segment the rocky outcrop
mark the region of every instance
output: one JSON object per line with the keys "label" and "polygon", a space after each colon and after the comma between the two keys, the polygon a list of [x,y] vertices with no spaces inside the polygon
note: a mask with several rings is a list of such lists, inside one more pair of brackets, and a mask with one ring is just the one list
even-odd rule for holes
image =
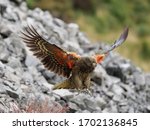
{"label": "rocky outcrop", "polygon": [[52,88],[55,83],[61,82],[64,78],[56,75],[54,73],[47,71],[39,61],[32,54],[24,44],[19,36],[21,35],[20,31],[28,24],[34,25],[37,29],[39,33],[50,41],[70,51],[75,51],[82,55],[90,55],[96,52],[100,48],[107,48],[106,44],[98,43],[100,44],[92,44],[86,36],[79,30],[79,26],[75,23],[65,24],[62,20],[52,17],[50,13],[37,8],[33,10],[29,10],[23,0],[18,0],[12,1],[7,0],[3,1],[1,0],[0,3],[0,74],[0,112],[150,112],[150,74],[143,73],[141,69],[133,65],[131,61],[122,57],[114,52],[109,55],[101,65],[98,65],[93,75],[92,96],[87,94],[74,92],[67,90],[58,90],[52,91]]}

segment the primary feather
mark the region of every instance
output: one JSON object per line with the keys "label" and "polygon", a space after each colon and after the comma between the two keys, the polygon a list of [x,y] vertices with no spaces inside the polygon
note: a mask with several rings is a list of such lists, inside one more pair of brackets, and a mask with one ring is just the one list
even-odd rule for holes
{"label": "primary feather", "polygon": [[68,53],[54,44],[52,44],[47,41],[41,36],[39,34],[35,29],[33,26],[29,26],[25,29],[26,33],[22,31],[23,36],[22,37],[23,40],[30,49],[34,54],[36,57],[40,59],[43,64],[47,69],[52,71],[60,75],[62,75],[66,77],[69,77],[71,72],[72,68],[74,65],[76,61],[79,57],[76,57],[70,53]]}

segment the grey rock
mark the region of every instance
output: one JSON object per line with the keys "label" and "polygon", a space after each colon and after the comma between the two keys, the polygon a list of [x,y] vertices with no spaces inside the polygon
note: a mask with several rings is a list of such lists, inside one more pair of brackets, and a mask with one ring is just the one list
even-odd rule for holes
{"label": "grey rock", "polygon": [[86,45],[90,44],[90,42],[87,38],[84,33],[80,32],[78,34],[78,40],[80,45]]}
{"label": "grey rock", "polygon": [[7,95],[0,95],[1,96],[0,99],[0,112],[5,113],[6,113],[10,112],[8,113],[13,112],[20,112],[20,110],[18,106],[19,106],[17,102],[13,99]]}
{"label": "grey rock", "polygon": [[3,1],[1,0],[0,3],[1,4],[5,5],[9,4],[9,1],[7,0]]}
{"label": "grey rock", "polygon": [[43,85],[47,91],[53,90],[52,89],[54,85],[50,84],[51,83],[44,82]]}
{"label": "grey rock", "polygon": [[105,107],[102,111],[102,113],[117,113],[118,111],[117,104],[112,100],[111,99],[107,105],[107,107]]}
{"label": "grey rock", "polygon": [[20,63],[19,59],[17,59],[14,57],[10,57],[9,56],[7,65],[14,69],[18,67],[21,68],[21,61]]}
{"label": "grey rock", "polygon": [[54,26],[52,30],[53,30],[53,32],[57,34],[60,41],[66,41],[66,38],[67,40],[69,36],[68,35],[67,30],[64,29],[64,28],[56,26]]}
{"label": "grey rock", "polygon": [[3,63],[0,61],[0,77],[1,79],[4,75],[4,67],[5,67]]}
{"label": "grey rock", "polygon": [[35,66],[34,67],[39,64],[39,63],[36,57],[34,57],[31,53],[30,51],[30,54],[27,55],[25,61],[25,65],[29,67],[31,66]]}
{"label": "grey rock", "polygon": [[83,110],[78,112],[81,113],[81,112],[84,113],[92,113],[90,111],[86,110]]}
{"label": "grey rock", "polygon": [[103,112],[101,113],[110,113],[111,112],[110,108],[107,108],[107,107],[101,111]]}
{"label": "grey rock", "polygon": [[127,110],[126,112],[130,113],[134,113],[134,111],[135,113],[134,108],[129,108],[128,112]]}
{"label": "grey rock", "polygon": [[121,107],[120,107],[118,112],[126,113],[129,112],[129,107],[127,106],[123,106]]}
{"label": "grey rock", "polygon": [[86,106],[86,109],[90,111],[91,111],[91,112],[96,110],[96,107],[93,106],[96,106],[96,102],[94,102],[94,98],[92,97],[88,97],[90,98],[86,98],[83,100]]}
{"label": "grey rock", "polygon": [[28,66],[28,71],[32,76],[35,80],[37,78],[38,79],[41,75],[34,66],[30,66],[29,68]]}
{"label": "grey rock", "polygon": [[[43,83],[42,80],[40,80],[41,78],[38,81],[34,82],[34,85],[36,86],[35,89],[38,89],[38,91],[41,91],[42,93],[48,94],[48,93],[51,93],[52,92],[53,85],[48,83],[48,84],[46,80]],[[40,82],[39,82],[40,81]]]}
{"label": "grey rock", "polygon": [[1,71],[4,70],[5,66],[0,60],[0,69]]}
{"label": "grey rock", "polygon": [[83,50],[82,50],[77,42],[73,41],[66,40],[64,43],[64,48],[67,48],[67,50],[72,52],[76,52],[80,54],[84,53],[83,52]]}
{"label": "grey rock", "polygon": [[3,16],[6,11],[7,6],[4,4],[0,2],[0,14],[1,12],[0,18]]}
{"label": "grey rock", "polygon": [[144,86],[145,84],[145,79],[144,75],[138,72],[134,72],[136,73],[133,73],[134,81],[134,83],[140,86]]}
{"label": "grey rock", "polygon": [[107,74],[103,67],[101,65],[97,65],[96,69],[95,69],[92,77],[92,81],[93,81],[99,85],[102,85],[105,79],[103,78],[107,77]]}
{"label": "grey rock", "polygon": [[15,91],[19,88],[18,87],[15,82],[11,82],[7,80],[4,80],[3,83],[4,85],[9,87],[11,90]]}
{"label": "grey rock", "polygon": [[10,29],[6,26],[3,25],[5,24],[1,24],[0,27],[0,34],[1,34],[3,38],[8,38],[6,37],[10,36],[11,32],[12,33]]}
{"label": "grey rock", "polygon": [[20,4],[20,7],[21,11],[24,11],[22,12],[24,16],[25,15],[27,14],[25,13],[24,12],[27,12],[28,8],[26,3],[24,2],[23,2]]}
{"label": "grey rock", "polygon": [[42,21],[42,16],[43,18],[44,13],[40,8],[36,8],[31,12],[30,10],[29,15],[31,15],[35,20],[39,21]]}
{"label": "grey rock", "polygon": [[78,35],[79,27],[78,25],[74,23],[69,23],[71,24],[68,24],[67,28],[69,36],[69,38],[71,38],[76,39],[77,33]]}
{"label": "grey rock", "polygon": [[55,77],[56,75],[52,72],[45,70],[43,72],[42,70],[42,75],[47,79],[51,79]]}
{"label": "grey rock", "polygon": [[[2,11],[0,26],[0,112],[26,112],[26,109],[21,110],[21,108],[25,108],[34,103],[39,106],[43,103],[54,112],[59,112],[64,111],[62,107],[68,104],[70,108],[70,112],[108,112],[149,112],[150,96],[149,97],[150,89],[150,74],[145,74],[140,68],[135,66],[131,61],[122,57],[118,54],[113,52],[108,55],[101,65],[97,66],[93,74],[92,81],[93,81],[91,86],[92,96],[84,93],[77,93],[76,91],[64,90],[52,90],[54,84],[62,81],[66,78],[56,75],[56,74],[45,69],[43,65],[32,54],[23,43],[22,39],[19,38],[20,32],[28,24],[32,24],[41,35],[50,42],[55,44],[69,51],[74,51],[83,56],[90,56],[100,52],[99,49],[105,50],[109,48],[109,46],[102,42],[97,44],[91,44],[91,42],[82,31],[81,33],[78,25],[74,23],[67,24],[63,21],[57,18],[55,18],[47,11],[42,11],[39,7],[33,10],[29,10],[24,0],[5,0],[0,1],[0,5],[4,10]],[[38,112],[36,108],[32,108],[36,110],[30,110]]]}
{"label": "grey rock", "polygon": [[4,107],[0,102],[0,113],[4,113],[6,111],[6,107],[5,109]]}
{"label": "grey rock", "polygon": [[80,109],[79,105],[78,107],[77,104],[70,102],[68,104],[69,108],[73,109],[71,110],[79,111]]}
{"label": "grey rock", "polygon": [[60,96],[60,97],[71,98],[73,97],[73,93],[65,89],[62,89],[58,90],[54,90],[53,93],[54,93]]}
{"label": "grey rock", "polygon": [[119,107],[125,106],[129,105],[128,104],[127,100],[121,100],[123,101],[119,103]]}
{"label": "grey rock", "polygon": [[121,98],[121,96],[119,95],[114,95],[112,99],[116,102],[120,102]]}
{"label": "grey rock", "polygon": [[7,89],[6,91],[9,96],[16,99],[17,98],[19,98],[19,94],[16,92],[12,90]]}
{"label": "grey rock", "polygon": [[104,92],[106,96],[110,97],[108,98],[113,98],[114,94],[113,92],[106,90]]}
{"label": "grey rock", "polygon": [[12,82],[16,82],[14,83],[19,84],[21,79],[21,77],[19,77],[15,74],[15,70],[8,66],[7,65],[5,72],[4,77],[8,80]]}
{"label": "grey rock", "polygon": [[97,96],[94,100],[96,102],[97,106],[99,106],[102,110],[105,106],[106,107],[107,102],[105,101],[106,100],[102,98]]}
{"label": "grey rock", "polygon": [[112,56],[114,55],[111,56],[111,54],[109,58],[108,56],[107,58],[103,65],[104,65],[108,74],[116,77],[120,78],[123,83],[128,83],[128,78],[130,78],[131,74],[136,71],[137,71],[137,67],[136,69],[135,66],[128,60],[126,60],[122,58],[117,55],[115,56],[116,55]]}
{"label": "grey rock", "polygon": [[20,110],[19,106],[17,102],[13,102],[13,101],[9,103],[9,113],[20,113],[21,112],[21,108]]}
{"label": "grey rock", "polygon": [[4,13],[4,17],[10,21],[14,21],[14,22],[18,20],[19,20],[17,13],[16,13],[14,8],[11,6],[7,6],[6,11],[6,13]]}
{"label": "grey rock", "polygon": [[7,63],[8,61],[9,54],[10,54],[6,46],[5,47],[6,42],[4,41],[0,41],[0,53],[1,51],[0,59],[2,62]]}
{"label": "grey rock", "polygon": [[119,83],[120,87],[121,87],[125,90],[124,91],[128,92],[132,90],[131,86],[127,84],[121,83]]}
{"label": "grey rock", "polygon": [[26,91],[30,90],[30,86],[23,84],[21,84],[20,87],[22,91]]}
{"label": "grey rock", "polygon": [[111,89],[114,94],[121,96],[124,92],[124,91],[119,85],[115,84],[113,84]]}
{"label": "grey rock", "polygon": [[[51,80],[49,81],[51,84],[57,84],[60,83],[65,80],[66,78],[63,77],[61,76],[59,76],[55,74],[55,76],[53,78],[51,78]],[[55,80],[53,81],[53,80]],[[54,81],[56,81],[54,82]]]}
{"label": "grey rock", "polygon": [[149,86],[150,88],[150,74],[145,74],[145,84]]}
{"label": "grey rock", "polygon": [[[20,40],[20,39],[17,34],[13,33],[14,34],[10,35],[10,37],[6,39],[5,40],[7,47],[7,48],[11,53],[12,56],[19,59],[19,60],[23,60],[22,59],[24,55],[24,52],[23,45]],[[11,29],[14,30],[14,28]]]}
{"label": "grey rock", "polygon": [[109,86],[110,86],[114,84],[118,84],[120,81],[120,79],[116,77],[112,76],[106,76],[105,79],[106,85]]}
{"label": "grey rock", "polygon": [[113,105],[111,108],[110,112],[113,113],[117,113],[118,112],[117,105]]}
{"label": "grey rock", "polygon": [[[65,22],[57,18],[54,18],[53,20],[54,24],[55,24],[60,27],[65,27],[67,25],[64,23]],[[49,14],[49,13],[48,12],[48,14]]]}
{"label": "grey rock", "polygon": [[84,100],[86,97],[87,96],[88,97],[90,96],[85,95],[81,93],[81,94],[78,95],[70,99],[70,101],[76,104],[78,105],[76,106],[79,106],[81,110],[84,110],[86,107]]}
{"label": "grey rock", "polygon": [[26,83],[33,83],[33,79],[32,75],[28,72],[24,72],[22,75],[22,81],[24,81]]}
{"label": "grey rock", "polygon": [[25,0],[9,0],[11,1],[18,5]]}
{"label": "grey rock", "polygon": [[2,83],[0,83],[0,94],[6,94],[6,88],[4,84]]}
{"label": "grey rock", "polygon": [[149,106],[148,104],[147,109],[150,113],[150,105]]}
{"label": "grey rock", "polygon": [[9,108],[6,104],[4,98],[0,98],[0,113],[8,113],[9,112]]}
{"label": "grey rock", "polygon": [[106,67],[106,70],[108,74],[113,76],[116,77],[120,78],[123,82],[124,81],[126,80],[126,77],[119,66],[115,64],[108,64],[110,65]]}

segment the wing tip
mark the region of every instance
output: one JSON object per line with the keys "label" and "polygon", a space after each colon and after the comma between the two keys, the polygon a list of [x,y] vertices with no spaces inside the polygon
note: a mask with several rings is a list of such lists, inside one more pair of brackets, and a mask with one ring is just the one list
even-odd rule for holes
{"label": "wing tip", "polygon": [[129,31],[129,27],[127,26],[124,30],[122,34],[122,39],[123,37],[124,41],[127,39]]}

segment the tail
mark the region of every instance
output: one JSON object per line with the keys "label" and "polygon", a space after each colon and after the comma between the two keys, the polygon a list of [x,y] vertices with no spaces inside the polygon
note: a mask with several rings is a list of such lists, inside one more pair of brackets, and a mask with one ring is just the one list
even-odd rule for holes
{"label": "tail", "polygon": [[62,82],[55,85],[54,86],[53,90],[60,89],[70,89],[71,87],[70,81],[71,80],[67,79]]}

